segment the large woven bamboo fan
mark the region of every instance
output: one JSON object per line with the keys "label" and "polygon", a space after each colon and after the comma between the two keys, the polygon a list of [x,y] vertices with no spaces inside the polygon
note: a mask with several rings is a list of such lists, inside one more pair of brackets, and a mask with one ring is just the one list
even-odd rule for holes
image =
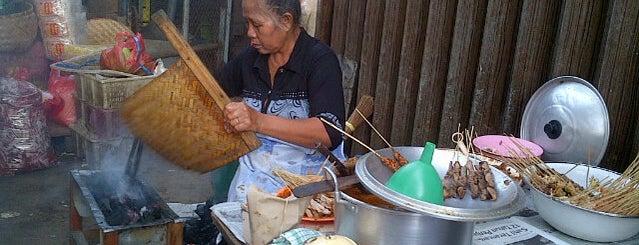
{"label": "large woven bamboo fan", "polygon": [[170,42],[178,51],[180,57],[179,61],[162,74],[136,92],[124,102],[122,110],[123,117],[135,135],[139,137],[149,146],[171,162],[184,168],[204,173],[223,166],[255,149],[261,145],[254,133],[227,133],[224,129],[222,108],[231,101],[219,86],[216,81],[189,45],[180,35],[175,26],[162,10],[153,14],[152,18],[165,33]]}

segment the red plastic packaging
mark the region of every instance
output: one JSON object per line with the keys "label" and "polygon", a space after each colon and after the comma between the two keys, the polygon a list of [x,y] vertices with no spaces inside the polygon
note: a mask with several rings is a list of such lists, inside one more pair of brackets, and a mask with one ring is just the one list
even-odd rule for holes
{"label": "red plastic packaging", "polygon": [[106,49],[101,53],[100,62],[100,67],[103,69],[115,70],[132,74],[143,75],[152,75],[155,65],[151,55],[146,50],[142,36],[139,32],[135,35],[124,32],[116,34],[116,44],[114,47]]}
{"label": "red plastic packaging", "polygon": [[49,79],[48,92],[53,95],[53,99],[49,100],[50,101],[46,107],[48,109],[47,114],[50,119],[59,124],[66,126],[73,124],[77,119],[73,95],[76,85],[75,77],[72,75],[62,75],[59,70],[51,70]]}

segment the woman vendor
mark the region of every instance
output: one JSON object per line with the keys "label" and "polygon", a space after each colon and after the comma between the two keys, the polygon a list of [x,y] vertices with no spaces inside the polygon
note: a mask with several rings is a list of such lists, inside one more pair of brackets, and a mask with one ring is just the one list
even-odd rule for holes
{"label": "woman vendor", "polygon": [[296,174],[316,174],[326,158],[313,148],[319,142],[333,150],[342,144],[342,134],[322,122],[319,116],[343,129],[345,117],[344,101],[341,81],[342,75],[337,57],[329,47],[317,39],[309,35],[300,25],[301,8],[299,0],[242,0],[243,15],[247,24],[247,35],[250,40],[250,47],[229,61],[217,78],[220,84],[230,97],[242,97],[242,102],[230,102],[224,109],[227,130],[231,132],[251,131],[256,133],[262,144],[259,148],[240,158],[238,168],[229,188],[228,201],[245,201],[248,187],[254,184],[271,193],[277,192],[285,183],[271,172],[276,169],[283,169]]}

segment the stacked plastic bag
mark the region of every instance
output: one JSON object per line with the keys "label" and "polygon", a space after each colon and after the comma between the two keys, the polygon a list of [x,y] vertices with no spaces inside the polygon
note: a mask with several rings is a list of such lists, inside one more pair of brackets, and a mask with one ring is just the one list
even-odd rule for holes
{"label": "stacked plastic bag", "polygon": [[84,44],[86,41],[86,35],[87,26],[86,11],[82,5],[82,1],[74,0],[33,0],[37,11],[39,26],[43,41],[45,45],[47,59],[56,60],[60,59],[64,52],[65,46],[73,44]]}
{"label": "stacked plastic bag", "polygon": [[36,87],[30,83],[20,81],[10,78],[0,78],[0,176],[5,175],[9,175],[28,170],[39,169],[51,166],[56,163],[50,143],[50,139],[47,133],[47,127],[42,96],[42,92]]}

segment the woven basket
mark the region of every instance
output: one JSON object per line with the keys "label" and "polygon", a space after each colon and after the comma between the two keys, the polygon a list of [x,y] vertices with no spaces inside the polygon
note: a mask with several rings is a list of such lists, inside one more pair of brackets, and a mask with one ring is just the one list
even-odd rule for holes
{"label": "woven basket", "polygon": [[21,52],[27,50],[32,44],[37,35],[38,28],[36,15],[35,15],[32,4],[27,2],[18,2],[15,8],[20,12],[8,15],[0,15],[0,52]]}
{"label": "woven basket", "polygon": [[93,45],[116,45],[116,34],[122,32],[132,33],[130,28],[115,20],[104,18],[96,18],[94,19],[90,19],[87,24],[87,40],[88,44]]}
{"label": "woven basket", "polygon": [[121,32],[133,33],[128,27],[117,21],[111,19],[101,18],[89,19],[86,26],[87,28],[87,39],[86,44],[68,43],[64,44],[64,48],[61,55],[63,60],[69,59],[94,52],[94,51],[103,50],[112,47],[116,44],[115,35]]}
{"label": "woven basket", "polygon": [[255,149],[261,144],[253,133],[227,133],[224,128],[223,115],[222,109],[218,107],[214,100],[183,60],[181,59],[164,73],[140,89],[126,100],[122,108],[122,115],[133,132],[158,153],[175,164],[187,169],[203,173],[216,169],[225,165]]}

